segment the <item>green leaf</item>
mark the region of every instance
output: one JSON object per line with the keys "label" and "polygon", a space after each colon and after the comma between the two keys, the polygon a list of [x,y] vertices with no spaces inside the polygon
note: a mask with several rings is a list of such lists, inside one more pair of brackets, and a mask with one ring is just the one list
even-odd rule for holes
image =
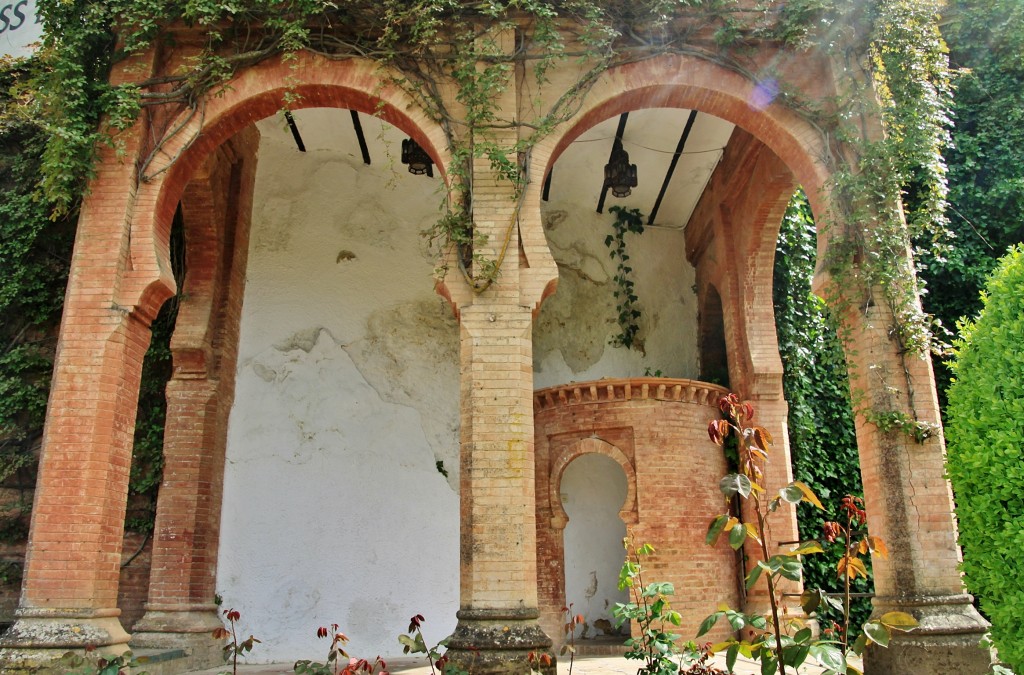
{"label": "green leaf", "polygon": [[883,647],[887,647],[889,643],[891,635],[889,629],[877,620],[873,620],[864,624],[863,629],[864,634],[873,642]]}
{"label": "green leaf", "polygon": [[793,504],[799,503],[803,499],[804,495],[800,488],[793,484],[791,484],[779,490],[779,496],[788,503]]}
{"label": "green leaf", "polygon": [[721,492],[727,497],[731,497],[737,494],[744,498],[748,498],[752,490],[752,485],[750,480],[747,476],[738,473],[735,473],[724,476],[720,481],[719,486]]}
{"label": "green leaf", "polygon": [[735,632],[743,629],[746,625],[745,619],[743,614],[735,611],[726,611],[726,617]]}
{"label": "green leaf", "polygon": [[710,523],[706,537],[706,544],[710,545],[714,545],[717,541],[729,519],[728,514],[724,514],[718,516]]}
{"label": "green leaf", "polygon": [[727,670],[732,674],[739,652],[739,645],[737,643],[730,646],[726,653],[726,662]]}
{"label": "green leaf", "polygon": [[696,637],[699,637],[707,633],[724,614],[721,610],[710,615],[703,620],[698,629]]}
{"label": "green leaf", "polygon": [[747,577],[746,584],[746,589],[748,590],[752,588],[760,577],[762,572],[766,567],[759,562],[750,572]]}
{"label": "green leaf", "polygon": [[735,551],[742,547],[747,535],[746,528],[741,524],[736,524],[731,530],[729,534],[729,544]]}

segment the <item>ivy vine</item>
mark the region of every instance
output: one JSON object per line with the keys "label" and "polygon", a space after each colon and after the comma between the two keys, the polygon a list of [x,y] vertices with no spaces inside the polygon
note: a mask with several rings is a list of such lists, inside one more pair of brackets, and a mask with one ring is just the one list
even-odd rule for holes
{"label": "ivy vine", "polygon": [[[774,101],[804,118],[821,133],[836,183],[831,187],[833,213],[818,216],[836,226],[827,263],[840,288],[881,289],[895,317],[891,335],[908,359],[930,346],[929,319],[918,308],[915,271],[903,263],[909,240],[900,198],[907,196],[910,233],[917,241],[944,242],[946,175],[941,153],[948,139],[949,82],[944,47],[937,28],[938,0],[766,0],[756,5],[735,0],[481,0],[239,0],[231,3],[197,0],[38,0],[37,10],[46,32],[34,58],[0,68],[8,96],[0,110],[2,136],[35,148],[28,165],[16,166],[20,152],[8,154],[4,188],[16,180],[16,199],[5,197],[4,241],[19,241],[36,252],[51,233],[60,233],[51,258],[44,254],[37,273],[18,268],[0,294],[9,348],[1,355],[4,381],[0,444],[29,452],[42,417],[57,308],[70,244],[70,226],[101,146],[119,144],[119,133],[155,110],[149,158],[186,127],[161,127],[158,120],[202,116],[206,99],[220,92],[234,74],[276,55],[292,62],[304,50],[332,59],[365,58],[386,66],[390,83],[403,89],[445,133],[452,162],[442,215],[427,234],[442,261],[454,260],[472,288],[482,293],[498,276],[530,177],[525,172],[531,147],[577,113],[589,89],[608,68],[665,54],[681,54],[709,61],[757,82],[764,74],[750,46],[762,40],[793,49],[818,48],[833,57],[843,94],[824,111],[781,84]],[[109,84],[111,65],[184,32],[199,40],[198,52],[173,73],[128,84]],[[474,225],[474,161],[483,160],[509,186],[517,207],[496,247]],[[545,86],[553,65],[578,63],[576,80],[546,109],[528,100],[515,118],[505,116],[501,100],[516,79],[530,73],[537,86]],[[619,312],[628,319],[619,338],[624,346],[636,346],[634,292],[620,281]],[[881,116],[887,133],[879,137],[866,132],[867,121]],[[829,299],[842,313],[855,301],[850,294]],[[154,177],[147,159],[138,166],[139,181]],[[18,305],[49,310],[17,313]],[[285,105],[298,104],[295,87]],[[20,458],[4,464],[19,471]],[[453,107],[443,92],[455,92]],[[25,327],[7,317],[25,317]]]}
{"label": "ivy vine", "polygon": [[616,262],[617,268],[614,276],[617,319],[619,333],[611,338],[610,343],[615,346],[634,348],[644,354],[644,342],[639,337],[641,311],[637,306],[638,298],[635,292],[635,284],[632,277],[633,268],[628,264],[630,257],[627,251],[625,237],[627,233],[642,234],[644,230],[642,213],[637,209],[630,209],[616,205],[608,209],[615,217],[612,223],[613,233],[606,236],[604,243],[609,249],[609,257]]}
{"label": "ivy vine", "polygon": [[[876,0],[866,6],[853,0],[802,0],[782,4],[769,0],[752,9],[734,0],[641,0],[625,3],[584,0],[488,0],[470,3],[453,0],[243,1],[228,4],[199,0],[173,0],[155,4],[138,0],[40,0],[39,11],[47,30],[33,76],[24,81],[20,107],[25,117],[40,120],[52,134],[43,169],[42,189],[58,214],[70,208],[92,166],[96,144],[130,125],[145,107],[166,106],[201,115],[204,98],[218,91],[233,74],[271,56],[307,50],[336,59],[359,57],[373,59],[397,73],[390,82],[403,88],[445,131],[453,160],[445,212],[428,234],[446,261],[456,249],[470,285],[480,292],[496,278],[506,246],[495,260],[478,254],[484,242],[473,226],[473,160],[483,158],[520,193],[528,180],[519,158],[558,124],[572,117],[592,83],[609,67],[668,53],[681,53],[712,61],[755,80],[759,73],[747,47],[754,40],[771,40],[798,48],[815,44],[835,53],[871,53],[872,74],[886,98],[883,113],[893,132],[880,148],[864,147],[849,176],[839,184],[847,204],[882,203],[893,209],[906,182],[918,178],[921,191],[935,198],[922,201],[921,221],[940,222],[945,178],[933,152],[944,137],[944,58],[934,25],[934,6],[924,0]],[[124,86],[109,86],[102,75],[113,59],[140,52],[183,25],[202,29],[202,51],[177,73]],[[518,71],[530,64],[537,83],[542,86],[552,65],[571,59],[584,64],[577,79],[553,105],[513,119],[503,115],[499,101]],[[922,342],[905,273],[882,265],[869,276],[890,291],[910,345]],[[857,115],[854,109],[841,110],[839,116],[822,115],[782,88],[777,99],[807,117],[832,138],[854,141],[861,136],[842,132],[842,119]],[[899,246],[904,235],[898,212],[873,213],[872,221],[893,222],[889,232],[854,246],[882,252],[878,259],[891,260],[884,248]],[[853,26],[858,29],[852,38],[836,36],[825,25]],[[453,89],[460,110],[452,110],[441,92]],[[156,147],[182,129],[165,129]],[[502,132],[520,129],[511,147]],[[864,100],[863,91],[854,91],[848,101]],[[850,208],[843,223],[860,214]],[[885,183],[862,183],[882,175]]]}

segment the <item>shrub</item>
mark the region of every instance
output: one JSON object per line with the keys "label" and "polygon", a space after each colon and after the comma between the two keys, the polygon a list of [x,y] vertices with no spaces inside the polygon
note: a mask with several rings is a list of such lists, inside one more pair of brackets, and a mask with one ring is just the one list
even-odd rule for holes
{"label": "shrub", "polygon": [[1020,556],[1024,546],[1024,363],[1024,247],[1018,246],[1003,258],[989,280],[983,299],[983,309],[976,320],[961,322],[961,336],[955,345],[954,380],[949,390],[948,427],[949,452],[948,470],[957,500],[965,582],[992,623],[992,636],[1002,660],[1018,671],[1024,670],[1024,559]]}

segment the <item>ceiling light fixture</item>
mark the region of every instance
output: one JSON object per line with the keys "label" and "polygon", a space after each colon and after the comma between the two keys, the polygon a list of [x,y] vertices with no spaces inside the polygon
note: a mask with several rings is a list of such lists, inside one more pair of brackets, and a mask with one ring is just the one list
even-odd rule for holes
{"label": "ceiling light fixture", "polygon": [[604,166],[604,189],[610,189],[613,195],[618,198],[623,198],[631,195],[631,188],[637,187],[637,165],[629,163],[629,155],[623,148],[617,138],[611,154],[609,163]]}
{"label": "ceiling light fixture", "polygon": [[414,175],[426,175],[433,178],[433,161],[427,152],[412,138],[402,140],[401,163],[407,165],[410,173]]}

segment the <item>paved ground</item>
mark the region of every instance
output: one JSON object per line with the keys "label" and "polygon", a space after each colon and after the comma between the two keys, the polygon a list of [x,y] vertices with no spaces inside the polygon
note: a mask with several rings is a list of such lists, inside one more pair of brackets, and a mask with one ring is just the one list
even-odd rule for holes
{"label": "paved ground", "polygon": [[[605,656],[577,657],[572,670],[573,675],[636,675],[640,662],[626,660],[621,657]],[[389,669],[391,673],[401,673],[405,675],[430,675],[430,669],[420,660],[412,660],[403,658],[389,661]],[[294,673],[290,664],[272,664],[239,666],[239,673],[246,675],[281,675]],[[740,657],[734,672],[738,675],[757,675],[761,672],[759,664]],[[800,669],[801,675],[820,675],[822,669],[808,665]],[[569,675],[569,659],[560,659],[558,666],[559,675]],[[230,669],[219,668],[201,671],[196,675],[215,675],[225,672],[230,673]],[[724,671],[724,655],[716,658],[716,665]]]}

